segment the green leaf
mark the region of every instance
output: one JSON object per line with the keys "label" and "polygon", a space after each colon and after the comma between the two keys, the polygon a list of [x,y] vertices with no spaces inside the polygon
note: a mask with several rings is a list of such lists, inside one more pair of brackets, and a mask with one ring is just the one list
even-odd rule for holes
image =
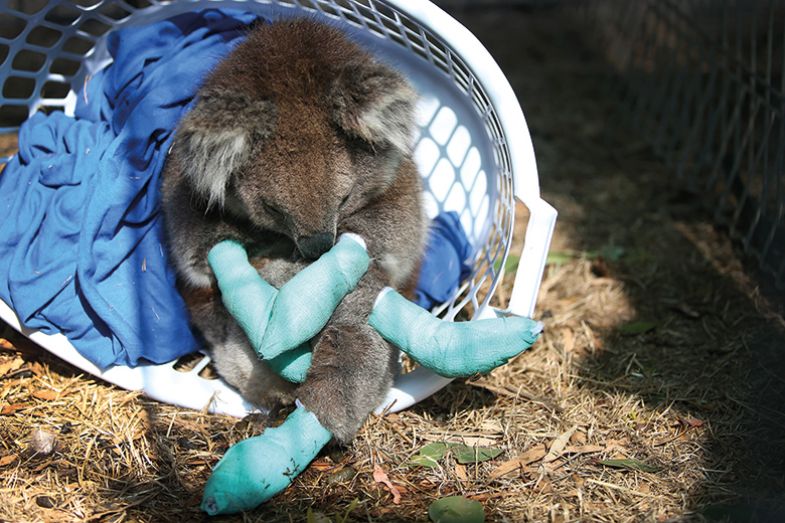
{"label": "green leaf", "polygon": [[622,325],[618,328],[619,332],[625,335],[636,335],[645,333],[650,331],[656,328],[657,324],[653,322],[643,321],[639,321],[637,322],[633,322]]}
{"label": "green leaf", "polygon": [[546,259],[546,264],[559,266],[572,261],[575,257],[572,253],[568,252],[558,251],[550,251]]}
{"label": "green leaf", "polygon": [[[504,273],[514,273],[518,266],[520,261],[520,257],[516,255],[509,254],[506,261],[504,269]],[[502,259],[500,256],[494,263],[494,272],[498,274],[500,272],[502,263]]]}
{"label": "green leaf", "polygon": [[660,470],[658,467],[650,465],[635,459],[610,459],[608,460],[599,461],[599,464],[614,468],[617,468],[629,470],[634,470],[652,473],[656,472]]}
{"label": "green leaf", "polygon": [[479,502],[465,498],[461,496],[450,496],[436,501],[431,504],[428,510],[429,517],[433,523],[485,523],[484,510],[482,506]]}
{"label": "green leaf", "polygon": [[478,463],[492,459],[498,456],[502,453],[502,449],[496,448],[492,448],[472,447],[460,444],[452,444],[450,448],[459,464]]}
{"label": "green leaf", "polygon": [[434,468],[438,466],[438,461],[444,457],[447,451],[448,447],[445,443],[438,442],[434,442],[426,445],[420,449],[419,453],[411,458],[407,463],[411,466],[421,466],[430,468]]}
{"label": "green leaf", "polygon": [[420,466],[430,468],[434,468],[438,466],[438,461],[428,456],[418,455],[411,457],[407,464],[407,465],[412,466]]}

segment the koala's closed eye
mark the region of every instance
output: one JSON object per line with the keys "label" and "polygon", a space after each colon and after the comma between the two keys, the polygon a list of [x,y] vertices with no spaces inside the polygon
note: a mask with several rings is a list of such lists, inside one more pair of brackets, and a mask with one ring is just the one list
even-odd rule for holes
{"label": "koala's closed eye", "polygon": [[343,198],[340,204],[339,208],[344,208],[350,199],[351,193],[349,193]]}
{"label": "koala's closed eye", "polygon": [[286,216],[283,212],[276,207],[272,205],[262,201],[261,205],[270,216],[277,220],[284,220]]}

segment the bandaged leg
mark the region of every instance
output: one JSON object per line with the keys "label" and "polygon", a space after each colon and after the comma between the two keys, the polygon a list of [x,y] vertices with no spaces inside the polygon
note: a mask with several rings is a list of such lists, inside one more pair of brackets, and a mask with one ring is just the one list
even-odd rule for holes
{"label": "bandaged leg", "polygon": [[506,317],[456,323],[440,320],[388,287],[380,293],[368,323],[388,341],[397,346],[421,365],[445,377],[462,377],[488,372],[530,347],[543,329],[541,323],[527,318],[519,317]]}
{"label": "bandaged leg", "polygon": [[[355,287],[367,269],[369,261],[363,240],[355,235],[345,234],[333,248],[299,273],[278,290],[264,281],[250,264],[243,246],[233,241],[224,241],[213,247],[208,255],[208,261],[216,277],[224,305],[246,334],[253,348],[261,358],[270,361],[271,367],[283,377],[291,381],[301,382],[310,363],[310,356],[304,344],[322,329],[343,297]],[[283,354],[294,349],[294,354]]]}
{"label": "bandaged leg", "polygon": [[285,489],[299,473],[303,471],[332,437],[331,433],[323,427],[312,413],[299,406],[279,427],[266,429],[261,435],[247,439],[231,447],[215,468],[205,488],[201,509],[211,515],[235,513],[252,509]]}

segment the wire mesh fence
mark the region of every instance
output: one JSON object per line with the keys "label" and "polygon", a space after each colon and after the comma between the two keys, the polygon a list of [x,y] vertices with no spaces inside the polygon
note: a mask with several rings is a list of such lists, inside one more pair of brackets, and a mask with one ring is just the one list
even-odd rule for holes
{"label": "wire mesh fence", "polygon": [[711,207],[716,223],[726,226],[747,252],[757,257],[763,269],[773,274],[778,288],[785,287],[785,84],[785,1],[774,0],[589,0],[579,4],[590,22],[591,31],[615,70],[614,85],[618,88],[623,110],[632,124],[646,135],[655,150],[672,169],[680,185],[700,196]]}

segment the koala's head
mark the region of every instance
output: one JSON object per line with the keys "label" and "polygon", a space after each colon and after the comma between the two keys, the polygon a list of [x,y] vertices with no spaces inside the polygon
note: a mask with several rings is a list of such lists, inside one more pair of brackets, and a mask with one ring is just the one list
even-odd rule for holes
{"label": "koala's head", "polygon": [[259,229],[273,230],[291,238],[305,258],[316,258],[333,245],[341,219],[362,208],[392,185],[401,161],[411,154],[415,93],[398,73],[375,61],[333,28],[307,20],[260,26],[215,70],[200,92],[196,105],[180,124],[175,142],[175,151],[194,192],[209,206],[216,206]]}

